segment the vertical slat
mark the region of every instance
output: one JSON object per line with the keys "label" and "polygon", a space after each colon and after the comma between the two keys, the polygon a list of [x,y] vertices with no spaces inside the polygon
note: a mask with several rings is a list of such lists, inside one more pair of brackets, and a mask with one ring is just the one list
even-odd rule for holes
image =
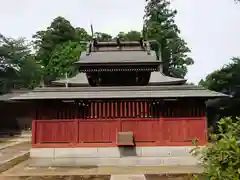
{"label": "vertical slat", "polygon": [[144,101],[144,116],[145,118],[149,117],[149,109],[151,108],[147,108],[149,107],[147,106],[151,104],[146,101]]}
{"label": "vertical slat", "polygon": [[108,101],[107,103],[107,118],[111,117],[110,116],[110,105]]}
{"label": "vertical slat", "polygon": [[98,112],[97,101],[94,101],[94,118],[97,118],[98,116]]}
{"label": "vertical slat", "polygon": [[94,102],[92,100],[90,103],[90,118],[94,118]]}
{"label": "vertical slat", "polygon": [[124,108],[123,109],[124,113],[124,117],[127,117],[127,103],[128,102],[124,101]]}
{"label": "vertical slat", "polygon": [[103,109],[103,118],[106,118],[106,101],[103,101],[103,105],[102,103]]}
{"label": "vertical slat", "polygon": [[115,102],[111,101],[111,118],[115,117],[114,116],[114,103]]}
{"label": "vertical slat", "polygon": [[74,118],[77,119],[78,119],[78,103],[75,103],[74,114]]}
{"label": "vertical slat", "polygon": [[128,101],[127,106],[128,104],[128,109],[127,107],[128,111],[128,117],[132,117],[132,110],[131,105],[131,101]]}
{"label": "vertical slat", "polygon": [[116,100],[114,103],[114,118],[117,118],[118,116],[118,104]]}
{"label": "vertical slat", "polygon": [[143,117],[143,101],[140,101],[140,117]]}
{"label": "vertical slat", "polygon": [[102,118],[102,102],[100,101],[98,101],[98,113],[99,111],[98,116],[99,114],[98,118]]}
{"label": "vertical slat", "polygon": [[136,101],[136,111],[137,117],[141,117],[139,115],[139,109],[140,111],[139,105],[139,101]]}
{"label": "vertical slat", "polygon": [[136,117],[136,101],[132,101],[132,107],[133,117]]}
{"label": "vertical slat", "polygon": [[120,118],[124,117],[123,116],[123,102],[121,101],[118,102],[120,103],[119,107],[120,105],[119,110],[120,108],[119,112],[120,110]]}

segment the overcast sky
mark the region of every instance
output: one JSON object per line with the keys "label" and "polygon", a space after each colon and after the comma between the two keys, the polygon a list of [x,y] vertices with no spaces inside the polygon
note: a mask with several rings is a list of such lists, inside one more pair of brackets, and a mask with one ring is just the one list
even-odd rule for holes
{"label": "overcast sky", "polygon": [[[23,36],[30,40],[32,35],[37,31],[46,28],[55,17],[62,16],[71,21],[72,25],[89,29],[91,22],[94,26],[94,30],[109,33],[115,36],[119,31],[142,30],[142,19],[144,12],[145,0],[55,0],[1,0],[0,15],[0,32],[6,36],[17,37]],[[240,15],[240,4],[236,4],[231,0],[172,0],[172,6],[178,10],[178,14],[176,21],[181,31],[181,35],[187,42],[192,51],[191,56],[195,60],[195,64],[190,67],[187,79],[191,82],[197,83],[200,79],[205,77],[209,73],[219,68],[223,65],[229,62],[231,57],[240,55],[239,47],[240,43],[240,23],[239,19]]]}

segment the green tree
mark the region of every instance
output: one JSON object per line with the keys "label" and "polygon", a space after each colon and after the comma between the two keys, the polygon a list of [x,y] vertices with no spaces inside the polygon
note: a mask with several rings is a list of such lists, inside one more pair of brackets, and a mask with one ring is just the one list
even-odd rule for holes
{"label": "green tree", "polygon": [[12,88],[21,87],[27,88],[31,88],[33,87],[38,83],[40,75],[40,71],[41,71],[40,67],[35,60],[33,55],[31,53],[31,45],[23,38],[15,39],[4,37],[2,34],[0,37],[0,73],[1,77],[0,81],[0,92],[4,93],[8,91]]}
{"label": "green tree", "polygon": [[231,116],[232,119],[236,121],[236,117],[240,116],[240,114],[238,108],[240,105],[240,73],[239,75],[240,69],[240,58],[236,57],[233,57],[229,63],[221,68],[211,73],[204,79],[202,79],[199,83],[199,85],[211,90],[225,93],[232,96],[226,98],[218,99],[209,104],[208,120],[213,123],[217,120],[222,117],[226,117]]}
{"label": "green tree", "polygon": [[152,43],[152,48],[156,50],[160,47],[161,52],[161,56],[163,60],[163,73],[170,76],[179,77],[183,78],[187,72],[187,66],[194,63],[193,59],[188,56],[190,50],[187,46],[186,42],[180,37],[180,31],[175,23],[174,18],[178,11],[169,9],[170,2],[167,0],[147,0],[147,4],[145,8],[144,24],[144,28],[143,33],[146,39],[151,40],[156,40],[158,43]]}
{"label": "green tree", "polygon": [[66,73],[70,73],[70,75],[75,74],[75,71],[71,65],[73,62],[78,60],[81,52],[85,48],[84,44],[81,44],[81,41],[87,41],[91,38],[86,31],[82,28],[74,28],[69,21],[62,17],[55,18],[47,29],[42,31],[38,31],[33,37],[36,50],[36,58],[39,62],[43,68],[43,77],[45,82],[49,82],[50,80],[54,80],[61,77]]}
{"label": "green tree", "polygon": [[220,92],[224,92],[229,94],[234,93],[238,93],[238,91],[240,84],[240,73],[239,75],[240,69],[240,58],[236,57],[233,57],[230,63],[215,71],[209,74],[205,79],[201,79],[199,83],[199,85],[200,85],[209,89]]}
{"label": "green tree", "polygon": [[112,40],[112,36],[106,33],[99,32],[95,32],[97,33],[94,33],[95,38],[99,41],[102,42],[111,41]]}
{"label": "green tree", "polygon": [[76,75],[77,71],[78,71],[76,67],[71,65],[78,59],[79,59],[80,53],[82,50],[81,44],[77,42],[67,41],[69,42],[61,43],[63,44],[58,44],[55,49],[51,54],[50,60],[48,64],[45,68],[46,73],[46,79],[49,81],[54,80],[59,77],[64,77],[67,72],[68,77],[69,76],[73,76]]}
{"label": "green tree", "polygon": [[120,40],[125,41],[139,41],[141,37],[141,32],[135,31],[131,30],[133,31],[126,32],[128,33],[120,32],[118,33],[117,37],[121,38],[120,39]]}
{"label": "green tree", "polygon": [[77,27],[76,29],[75,27],[76,39],[75,41],[78,42],[84,41],[88,41],[92,38],[91,37],[86,31],[84,28],[81,28]]}

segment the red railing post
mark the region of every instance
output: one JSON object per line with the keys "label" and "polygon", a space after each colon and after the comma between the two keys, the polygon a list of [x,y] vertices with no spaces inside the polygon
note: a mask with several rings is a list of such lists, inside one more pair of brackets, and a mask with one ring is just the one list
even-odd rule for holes
{"label": "red railing post", "polygon": [[32,144],[36,144],[36,130],[37,120],[32,120]]}
{"label": "red railing post", "polygon": [[75,143],[78,144],[79,142],[79,120],[77,119],[75,119],[75,135],[76,139],[75,137]]}

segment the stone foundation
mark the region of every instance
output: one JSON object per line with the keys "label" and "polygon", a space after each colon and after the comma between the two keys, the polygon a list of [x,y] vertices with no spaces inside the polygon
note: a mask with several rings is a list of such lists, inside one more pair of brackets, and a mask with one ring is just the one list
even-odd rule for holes
{"label": "stone foundation", "polygon": [[30,152],[31,162],[30,166],[179,166],[177,165],[187,166],[198,165],[199,163],[198,158],[191,156],[190,152],[194,147],[138,147],[134,148],[130,147],[126,148],[110,147],[102,148],[32,148]]}

